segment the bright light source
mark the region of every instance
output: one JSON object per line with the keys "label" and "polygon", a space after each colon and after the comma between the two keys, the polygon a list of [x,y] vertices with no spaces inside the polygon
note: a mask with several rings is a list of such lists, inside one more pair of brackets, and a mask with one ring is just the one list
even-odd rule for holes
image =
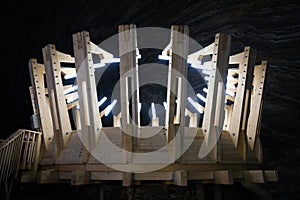
{"label": "bright light source", "polygon": [[203,109],[201,108],[200,104],[196,102],[190,97],[187,98],[187,99],[191,104],[198,112],[202,114],[203,113]]}
{"label": "bright light source", "polygon": [[105,114],[103,115],[108,116],[111,111],[115,105],[116,105],[117,101],[115,98],[112,103],[108,106],[107,107],[105,110]]}
{"label": "bright light source", "polygon": [[206,102],[206,98],[201,95],[202,94],[197,93],[197,97],[204,102]]}
{"label": "bright light source", "polygon": [[98,103],[98,107],[100,107],[107,99],[107,97],[103,97]]}

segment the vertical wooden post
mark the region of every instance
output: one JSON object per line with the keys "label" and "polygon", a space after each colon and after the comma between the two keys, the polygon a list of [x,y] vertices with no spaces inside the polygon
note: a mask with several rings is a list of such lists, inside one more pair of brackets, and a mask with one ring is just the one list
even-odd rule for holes
{"label": "vertical wooden post", "polygon": [[261,65],[255,66],[254,71],[253,87],[251,95],[251,107],[248,120],[247,129],[247,138],[248,144],[251,150],[254,150],[257,158],[259,162],[262,162],[262,149],[259,137],[257,136],[259,135],[260,123],[262,109],[263,99],[264,84],[266,71],[267,69],[267,61],[262,61]]}
{"label": "vertical wooden post", "polygon": [[228,130],[228,126],[231,118],[233,106],[233,104],[229,105],[225,105],[225,116],[223,129],[226,130]]}
{"label": "vertical wooden post", "polygon": [[249,47],[244,47],[244,54],[242,59],[239,63],[239,73],[238,84],[234,103],[231,118],[229,123],[228,130],[232,138],[234,144],[242,156],[245,161],[246,159],[247,155],[247,146],[245,134],[246,125],[246,121],[249,113],[249,109],[250,93],[252,85],[253,67],[254,67],[256,51]]}
{"label": "vertical wooden post", "polygon": [[[213,153],[213,157],[217,162],[220,161],[220,153],[217,152],[220,151],[220,143],[217,136],[221,135],[221,132],[223,128],[224,118],[224,113],[225,89],[229,56],[230,51],[231,37],[223,34],[218,33],[215,36],[214,46],[212,58],[212,64],[210,78],[209,76],[208,89],[204,113],[202,128],[205,139],[204,141],[208,151],[207,153],[213,150],[211,153]],[[205,153],[200,151],[198,156],[203,157],[202,153]],[[214,144],[217,139],[218,141],[215,146]]]}
{"label": "vertical wooden post", "polygon": [[50,44],[43,48],[43,57],[45,68],[47,84],[48,91],[50,103],[50,108],[52,116],[52,120],[54,125],[54,129],[57,145],[57,153],[59,154],[66,146],[68,141],[71,134],[71,127],[66,101],[64,96],[63,85],[61,77],[60,60],[59,58],[60,52],[56,51],[55,46]]}
{"label": "vertical wooden post", "polygon": [[[127,151],[126,158],[126,162],[132,162],[132,153],[138,141],[134,140],[132,136],[126,133],[132,133],[133,136],[138,136],[139,132],[139,108],[138,110],[139,102],[139,97],[138,72],[136,51],[137,47],[136,34],[136,26],[132,24],[128,25],[119,25],[119,45],[120,67],[120,85],[121,107],[121,124],[122,130],[125,130],[125,134],[123,131],[123,139],[122,137],[124,147]],[[131,122],[129,112],[129,102],[131,93],[132,94],[131,98],[132,124]]]}
{"label": "vertical wooden post", "polygon": [[100,135],[102,126],[101,120],[99,116],[98,100],[97,93],[97,87],[96,83],[92,57],[91,45],[89,33],[85,31],[73,34],[73,45],[75,60],[75,64],[77,75],[76,81],[77,83],[79,100],[80,124],[82,135],[86,141],[87,146],[91,150],[95,147],[97,139]]}
{"label": "vertical wooden post", "polygon": [[36,59],[30,59],[29,64],[29,68],[31,80],[32,89],[34,97],[36,101],[36,111],[40,118],[41,122],[41,130],[40,130],[43,134],[43,142],[45,146],[45,150],[47,150],[50,143],[52,142],[54,134],[52,120],[49,106],[47,98],[45,92],[44,76],[45,70],[44,65],[40,64],[38,64]]}
{"label": "vertical wooden post", "polygon": [[32,176],[33,180],[36,181],[38,169],[38,167],[40,159],[40,155],[41,139],[41,135],[39,133],[35,133],[37,139],[36,140],[34,145],[36,145],[35,147],[34,158],[32,172],[33,173]]}
{"label": "vertical wooden post", "polygon": [[[177,131],[180,136],[180,140],[177,140],[175,144],[175,148],[181,148],[181,142],[184,136],[185,119],[186,97],[186,89],[187,67],[188,45],[188,27],[186,26],[173,25],[171,29],[171,43],[172,49],[171,54],[172,58],[169,64],[168,80],[167,97],[167,107],[166,118],[167,140],[168,142],[172,141]],[[175,110],[176,95],[177,97],[177,104]]]}

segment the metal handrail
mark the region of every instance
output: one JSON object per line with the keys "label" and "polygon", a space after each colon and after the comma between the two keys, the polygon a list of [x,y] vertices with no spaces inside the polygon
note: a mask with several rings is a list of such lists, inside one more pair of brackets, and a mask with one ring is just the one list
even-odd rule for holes
{"label": "metal handrail", "polygon": [[[0,184],[4,184],[11,178],[17,178],[19,169],[31,169],[35,172],[37,169],[39,156],[41,143],[41,137],[42,133],[35,131],[23,129],[19,129],[11,135],[5,140],[0,144]],[[34,177],[36,174],[34,172]]]}

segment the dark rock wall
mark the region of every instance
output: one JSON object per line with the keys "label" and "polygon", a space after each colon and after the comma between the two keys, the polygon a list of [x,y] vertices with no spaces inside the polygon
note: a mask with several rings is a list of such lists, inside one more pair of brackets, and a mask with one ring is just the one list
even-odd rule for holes
{"label": "dark rock wall", "polygon": [[257,50],[257,62],[265,59],[269,63],[265,96],[261,136],[264,148],[265,166],[278,169],[280,178],[279,184],[264,187],[274,195],[289,199],[300,195],[296,189],[300,184],[300,159],[299,135],[300,125],[300,90],[300,62],[299,45],[300,39],[299,0],[293,0],[252,0],[239,1],[235,0],[224,1],[192,0],[139,1],[135,0],[121,1],[100,1],[90,2],[70,0],[66,1],[44,1],[38,4],[27,1],[13,1],[1,3],[1,63],[1,81],[3,109],[2,115],[4,119],[1,124],[1,137],[5,137],[19,128],[30,128],[29,117],[32,111],[28,87],[30,83],[27,63],[30,57],[35,57],[42,63],[42,48],[49,43],[55,44],[58,50],[72,54],[72,34],[78,31],[86,30],[90,32],[92,41],[99,43],[108,37],[117,33],[117,25],[124,23],[135,23],[139,27],[153,26],[169,28],[173,24],[185,24],[189,26],[190,36],[204,46],[210,43],[217,31],[232,35],[232,52],[240,52],[245,45],[250,45]]}

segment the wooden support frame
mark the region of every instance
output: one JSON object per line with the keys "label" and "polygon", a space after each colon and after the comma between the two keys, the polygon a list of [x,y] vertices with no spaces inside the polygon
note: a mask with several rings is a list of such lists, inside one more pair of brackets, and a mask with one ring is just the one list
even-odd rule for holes
{"label": "wooden support frame", "polygon": [[71,135],[72,128],[70,123],[68,110],[66,102],[64,95],[63,87],[63,83],[61,77],[61,62],[74,63],[74,58],[66,54],[60,52],[56,50],[55,45],[49,44],[43,48],[43,59],[44,61],[48,92],[51,112],[55,136],[57,145],[56,156],[65,148]]}
{"label": "wooden support frame", "polygon": [[263,96],[265,81],[265,77],[267,69],[267,61],[261,61],[263,62],[259,65],[255,66],[254,71],[253,88],[251,92],[251,100],[250,111],[248,119],[247,128],[247,139],[249,151],[253,154],[255,158],[254,162],[257,162],[262,163],[263,159],[263,150],[261,142],[259,135],[260,132],[261,118],[263,102]]}
{"label": "wooden support frame", "polygon": [[261,65],[259,65],[255,66],[254,70],[253,89],[251,95],[251,108],[248,121],[247,128],[247,137],[249,146],[252,151],[254,148],[255,141],[258,135],[259,123],[259,119],[261,115],[261,112],[263,100],[263,96],[264,86],[265,76],[267,68],[267,63],[266,61],[262,61]]}
{"label": "wooden support frame", "polygon": [[79,104],[80,122],[81,132],[86,145],[89,150],[94,149],[101,132],[102,124],[101,120],[99,116],[98,100],[97,91],[97,87],[95,79],[95,74],[93,65],[92,54],[93,50],[90,39],[89,33],[85,31],[73,34],[73,44],[75,60],[75,65],[77,73],[77,83],[79,99]]}
{"label": "wooden support frame", "polygon": [[249,113],[250,101],[250,94],[252,83],[253,70],[255,62],[256,51],[248,46],[243,49],[244,50],[243,54],[239,54],[231,56],[230,63],[239,63],[239,73],[238,84],[237,88],[231,116],[229,121],[228,130],[236,148],[238,149],[244,160],[247,160],[247,148],[246,135],[245,137],[246,131],[246,124]]}
{"label": "wooden support frame", "polygon": [[54,136],[54,132],[53,128],[52,119],[51,115],[48,100],[49,102],[48,97],[46,97],[44,74],[45,74],[45,69],[44,65],[38,63],[36,59],[30,59],[29,64],[29,68],[31,80],[32,90],[33,96],[35,103],[36,108],[36,112],[39,116],[41,121],[41,126],[40,130],[43,134],[43,143],[45,147],[46,152],[47,151],[49,146],[52,141]]}
{"label": "wooden support frame", "polygon": [[[119,33],[119,45],[120,67],[120,81],[121,113],[121,124],[122,130],[126,131],[122,133],[123,147],[126,151],[126,162],[132,162],[132,153],[134,150],[134,146],[137,146],[137,141],[133,136],[139,136],[139,127],[140,115],[138,107],[139,107],[139,90],[137,56],[137,40],[136,25],[132,24],[127,25],[119,25],[118,29]],[[131,98],[132,102],[131,101],[132,119],[132,123],[131,123],[129,111],[129,102],[131,93],[132,94]],[[130,133],[133,135],[128,135]]]}
{"label": "wooden support frame", "polygon": [[[173,148],[181,148],[184,135],[185,120],[186,98],[186,89],[187,85],[186,81],[187,77],[187,68],[188,46],[188,34],[189,34],[187,26],[183,26],[173,25],[171,28],[171,35],[170,44],[172,49],[169,53],[171,57],[171,61],[169,62],[168,75],[167,99],[166,120],[166,129],[167,133],[166,135],[168,144],[174,139],[176,133],[180,135],[179,140],[174,141],[175,146],[169,149],[171,154],[174,152],[181,152],[181,150],[177,151]],[[177,105],[176,102],[176,95],[177,97]],[[177,158],[179,156],[174,154]],[[175,111],[175,105],[176,107],[176,114]]]}
{"label": "wooden support frame", "polygon": [[[8,178],[6,172],[10,173],[20,165],[18,169],[33,170],[33,175],[23,172],[21,181],[35,180],[36,171],[39,171],[37,178],[39,183],[51,183],[68,182],[73,185],[92,184],[97,184],[103,181],[122,181],[123,186],[128,187],[146,181],[163,181],[167,184],[173,184],[181,186],[187,186],[189,181],[196,181],[202,184],[209,183],[230,185],[236,181],[256,183],[263,183],[267,181],[277,181],[278,177],[276,170],[263,170],[261,165],[262,155],[262,149],[259,137],[259,131],[261,119],[261,112],[263,101],[262,96],[267,62],[263,61],[261,65],[255,66],[254,71],[254,79],[252,83],[255,50],[246,46],[243,52],[230,56],[231,37],[220,33],[215,35],[214,43],[188,56],[188,26],[172,26],[170,43],[162,53],[162,58],[169,61],[166,122],[165,127],[140,127],[139,98],[139,82],[137,36],[137,30],[135,24],[119,25],[119,49],[120,59],[116,58],[90,41],[89,33],[85,31],[73,34],[74,57],[57,51],[54,45],[50,44],[43,48],[44,65],[37,63],[36,59],[30,59],[29,66],[32,83],[30,89],[34,113],[48,116],[49,120],[44,123],[45,118],[41,117],[42,125],[46,124],[56,138],[52,143],[48,141],[42,126],[44,141],[48,146],[42,160],[39,160],[39,149],[41,136],[34,133],[27,133],[11,141],[8,148],[0,148],[0,162],[0,170],[0,180]],[[114,127],[102,127],[101,118],[105,111],[99,112],[99,104],[97,94],[94,70],[99,67],[104,67],[106,63],[117,62],[120,60],[120,66],[121,112],[114,119]],[[195,102],[194,107],[200,112],[204,109],[204,117],[202,127],[198,127],[198,113],[192,113],[185,107],[186,100],[192,102],[186,95],[187,90],[185,81],[187,74],[187,62],[198,69],[205,70],[205,79],[208,84],[206,100],[196,95],[206,103],[205,108]],[[147,153],[157,149],[174,139],[178,134],[173,147],[169,149],[170,156],[177,156],[174,151],[182,147],[183,141],[191,139],[192,143],[180,158],[175,160],[175,162],[161,168],[162,164],[146,160],[139,160],[132,157],[134,153]],[[116,155],[107,151],[107,155],[120,156],[120,162],[114,161],[107,165],[98,160],[87,150],[92,150],[95,145],[100,134],[104,135],[119,148]],[[71,130],[69,139],[64,134],[69,122],[68,109],[77,106],[75,113],[77,132]],[[77,75],[76,83],[78,94],[68,85],[63,85],[61,76],[71,75]],[[90,149],[86,149],[83,141],[79,139],[80,130],[88,137],[88,145]],[[216,142],[205,155],[200,152],[203,145],[211,145],[211,141]],[[19,152],[23,152],[24,158],[16,164],[17,157],[13,153],[14,148]],[[75,68],[62,68],[60,62],[75,63]],[[92,54],[98,55],[101,63],[94,63]],[[149,134],[155,128],[160,130],[157,137]],[[153,168],[158,170],[145,173],[135,173]],[[153,125],[159,125],[158,120],[153,113]],[[225,88],[237,95],[226,96]],[[238,138],[230,136],[233,129],[238,134]],[[231,64],[238,64],[239,68],[227,68]],[[231,100],[233,104],[225,105],[225,98]],[[147,136],[138,141],[132,136],[142,136]],[[211,61],[205,61],[204,56],[212,56]],[[187,115],[190,119],[189,125],[184,124]],[[238,86],[226,88],[227,83]],[[47,89],[44,84],[44,75],[46,75]],[[126,172],[116,170],[127,168]],[[196,135],[191,135],[191,130],[195,131]],[[73,93],[67,93],[68,87]],[[129,112],[130,108],[133,112],[131,116]],[[133,90],[137,91],[131,96]],[[227,75],[234,78],[229,79]],[[135,167],[130,171],[131,166]],[[234,77],[238,74],[239,78]]]}
{"label": "wooden support frame", "polygon": [[[227,73],[227,66],[229,59],[230,48],[231,42],[231,37],[220,33],[215,35],[215,36],[212,60],[211,73],[209,77],[208,88],[203,120],[202,126],[203,132],[205,139],[205,145],[213,151],[213,157],[218,163],[220,160],[220,153],[217,152],[220,151],[220,144],[218,140],[216,145],[211,144],[218,139],[217,137],[221,135],[221,132],[223,128],[224,118],[224,114],[225,88]],[[200,157],[201,152],[199,152]]]}

